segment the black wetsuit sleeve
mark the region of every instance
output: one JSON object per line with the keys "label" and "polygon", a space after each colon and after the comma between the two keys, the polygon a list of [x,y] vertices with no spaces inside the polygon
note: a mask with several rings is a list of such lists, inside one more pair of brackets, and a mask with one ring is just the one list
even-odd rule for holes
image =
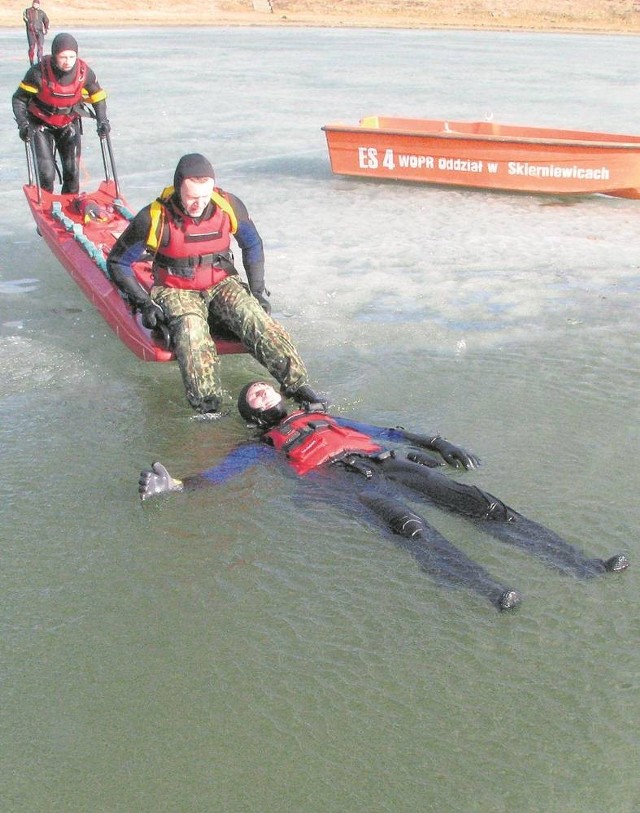
{"label": "black wetsuit sleeve", "polygon": [[234,236],[242,254],[242,260],[250,290],[256,297],[265,293],[265,263],[263,242],[257,229],[249,214],[245,204],[235,195],[224,192],[225,196],[232,206],[238,223],[237,230]]}
{"label": "black wetsuit sleeve", "polygon": [[124,294],[132,305],[138,307],[148,300],[148,291],[136,280],[133,264],[144,256],[146,249],[146,242],[150,227],[149,206],[146,206],[136,215],[116,242],[111,250],[107,259],[107,270],[110,277]]}
{"label": "black wetsuit sleeve", "polygon": [[[87,77],[84,85],[84,89],[89,96],[89,100],[94,108],[97,122],[101,122],[107,119],[106,99],[105,101],[106,94],[101,87],[93,70],[87,66]],[[93,100],[97,97],[97,100]]]}
{"label": "black wetsuit sleeve", "polygon": [[12,106],[15,119],[19,128],[28,123],[27,107],[30,101],[39,91],[41,87],[41,74],[38,67],[34,66],[28,71],[12,97]]}

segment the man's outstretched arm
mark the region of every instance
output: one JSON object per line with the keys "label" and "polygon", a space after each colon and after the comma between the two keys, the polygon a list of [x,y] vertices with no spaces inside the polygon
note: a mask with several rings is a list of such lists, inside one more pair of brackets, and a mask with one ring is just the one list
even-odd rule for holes
{"label": "man's outstretched arm", "polygon": [[159,462],[154,462],[150,468],[142,471],[139,478],[139,492],[141,500],[166,492],[192,490],[206,486],[223,483],[240,474],[251,466],[268,459],[272,459],[276,454],[274,449],[262,443],[241,444],[216,465],[198,474],[186,477],[182,480],[172,477],[164,465]]}
{"label": "man's outstretched arm", "polygon": [[447,464],[457,468],[463,467],[467,469],[476,468],[481,464],[477,456],[451,443],[437,434],[433,435],[420,434],[407,431],[403,427],[385,428],[370,424],[363,423],[340,417],[333,416],[341,425],[348,426],[369,435],[377,440],[386,440],[398,443],[407,442],[425,449],[437,452]]}

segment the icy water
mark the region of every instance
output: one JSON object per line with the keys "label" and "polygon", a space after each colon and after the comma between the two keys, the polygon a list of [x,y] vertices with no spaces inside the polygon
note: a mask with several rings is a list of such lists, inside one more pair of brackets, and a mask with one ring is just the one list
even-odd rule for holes
{"label": "icy water", "polygon": [[[376,114],[461,118],[640,133],[638,38],[500,33],[307,30],[302,29],[77,31],[81,50],[108,91],[113,141],[123,193],[135,210],[169,183],[180,154],[201,150],[215,162],[219,184],[244,198],[264,238],[274,312],[292,332],[316,382],[340,413],[377,423],[438,431],[481,455],[483,468],[462,474],[597,557],[624,551],[633,563],[625,574],[582,583],[430,506],[423,512],[447,537],[526,599],[517,613],[501,615],[472,593],[438,587],[387,535],[326,503],[312,503],[282,469],[256,469],[221,487],[140,506],[136,488],[139,469],[159,458],[178,476],[210,466],[247,434],[233,413],[214,424],[191,419],[176,366],[143,364],[119,343],[37,235],[22,193],[24,153],[11,119],[9,99],[27,67],[23,31],[1,31],[0,81],[6,104],[0,143],[2,207],[0,252],[1,620],[1,809],[12,813],[173,812],[436,813],[637,813],[640,809],[638,528],[639,246],[640,203],[599,197],[565,200],[343,179],[331,175],[321,125]],[[229,400],[261,368],[247,356],[223,360]],[[85,189],[100,177],[97,142],[85,135]]]}

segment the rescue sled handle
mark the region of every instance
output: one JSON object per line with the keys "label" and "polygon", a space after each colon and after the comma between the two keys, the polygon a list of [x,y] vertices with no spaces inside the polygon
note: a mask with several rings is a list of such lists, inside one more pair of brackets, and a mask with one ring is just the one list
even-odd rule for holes
{"label": "rescue sled handle", "polygon": [[108,133],[100,137],[100,144],[106,181],[113,180],[115,188],[116,196],[119,199],[120,193],[119,184],[110,136]]}
{"label": "rescue sled handle", "polygon": [[[117,199],[120,197],[120,193],[119,184],[111,140],[109,133],[99,137],[104,171],[106,181],[113,180]],[[30,131],[29,136],[25,142],[25,150],[27,166],[28,180],[29,186],[35,186],[37,190],[37,197],[38,203],[42,203],[41,186],[35,144]]]}
{"label": "rescue sled handle", "polygon": [[25,149],[27,165],[28,179],[28,184],[31,186],[35,186],[37,190],[37,197],[38,203],[42,203],[41,187],[36,153],[34,141],[30,134],[28,139],[25,142]]}

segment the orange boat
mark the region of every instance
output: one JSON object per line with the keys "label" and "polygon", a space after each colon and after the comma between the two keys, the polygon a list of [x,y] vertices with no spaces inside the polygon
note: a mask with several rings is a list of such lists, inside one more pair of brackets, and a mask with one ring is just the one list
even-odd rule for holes
{"label": "orange boat", "polygon": [[332,170],[336,174],[543,194],[564,195],[588,195],[598,193],[618,197],[640,199],[640,136],[501,124],[490,121],[469,122],[373,116],[361,119],[356,127],[337,123],[324,126]]}

